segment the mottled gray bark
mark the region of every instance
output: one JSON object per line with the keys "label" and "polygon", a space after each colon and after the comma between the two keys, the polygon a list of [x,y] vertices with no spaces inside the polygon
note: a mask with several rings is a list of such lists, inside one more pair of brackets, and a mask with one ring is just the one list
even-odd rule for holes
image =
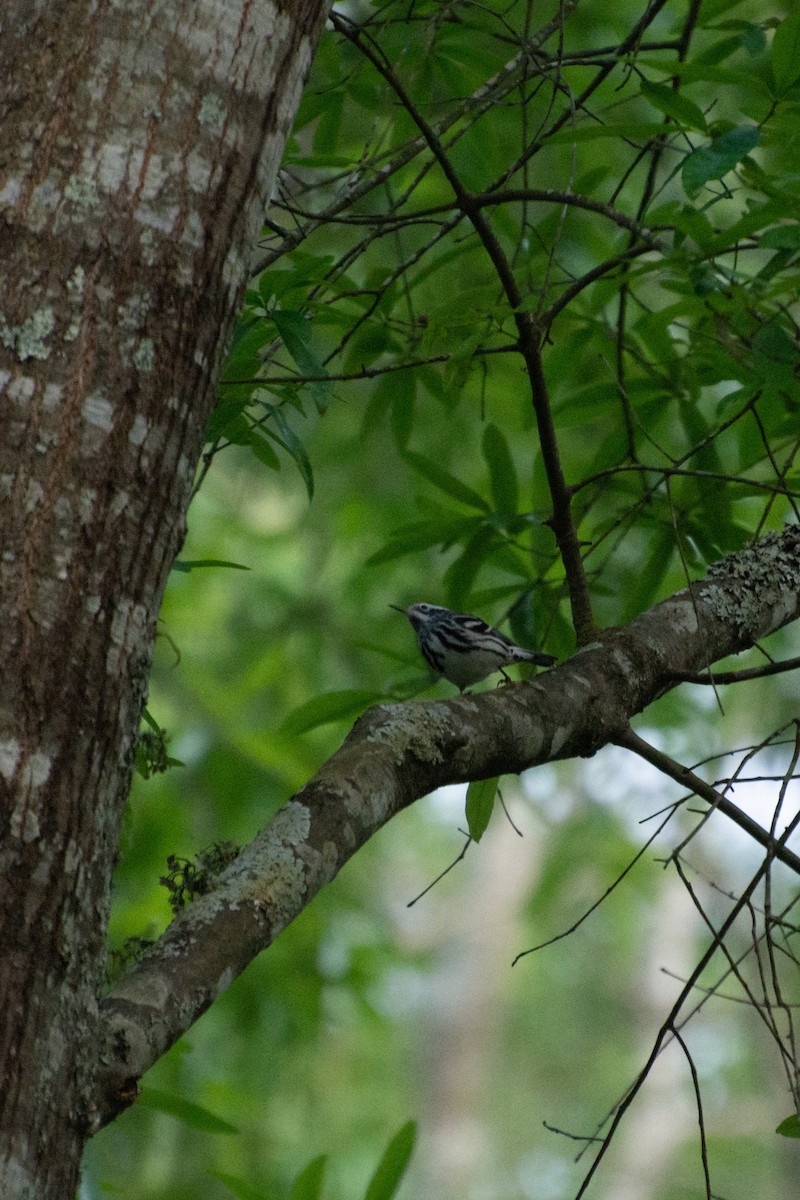
{"label": "mottled gray bark", "polygon": [[0,59],[0,417],[0,1074],[0,1195],[6,1200],[66,1198],[75,1190],[81,1148],[93,1119],[97,1003],[103,979],[109,889],[163,587],[182,537],[187,502],[214,393],[216,372],[240,299],[287,134],[327,7],[326,0],[159,0],[144,4],[102,0],[10,0],[3,8]]}

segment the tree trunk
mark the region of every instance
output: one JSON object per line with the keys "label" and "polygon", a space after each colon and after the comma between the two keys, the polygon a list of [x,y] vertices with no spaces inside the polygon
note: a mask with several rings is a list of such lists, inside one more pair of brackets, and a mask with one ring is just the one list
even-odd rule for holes
{"label": "tree trunk", "polygon": [[0,638],[3,668],[0,690],[0,1192],[4,1200],[68,1198],[76,1188],[81,1149],[92,1120],[98,1000],[103,981],[109,886],[130,779],[161,595],[183,532],[186,507],[214,393],[216,372],[237,308],[287,133],[327,7],[325,0],[160,0],[144,5],[92,0],[14,0],[4,11],[0,59],[0,253],[4,265],[0,320]]}

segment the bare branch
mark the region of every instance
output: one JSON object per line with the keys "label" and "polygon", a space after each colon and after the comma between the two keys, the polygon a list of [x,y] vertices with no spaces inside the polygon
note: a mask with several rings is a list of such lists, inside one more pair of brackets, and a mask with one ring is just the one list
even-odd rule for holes
{"label": "bare branch", "polygon": [[718,809],[757,842],[800,875],[800,858],[790,850],[724,795],[694,773],[648,743],[630,728],[616,738],[617,744],[631,750],[707,802],[713,810]]}
{"label": "bare branch", "polygon": [[[579,1200],[586,1192],[626,1113],[641,1089],[662,1049],[668,1036],[675,1035],[678,1018],[682,1008],[704,971],[720,948],[724,949],[725,939],[738,918],[747,907],[753,894],[769,869],[773,856],[769,851],[718,930],[713,931],[712,940],[693,970],[656,1037],[646,1063],[618,1106],[605,1137],[574,1199]],[[676,866],[680,872],[680,863],[676,860]]]}
{"label": "bare branch", "polygon": [[686,682],[696,684],[717,684],[721,685],[732,684],[788,672],[800,668],[800,657],[794,657],[786,660],[764,664],[763,666],[733,671],[714,672],[713,675],[688,672],[673,672],[672,676],[676,682]]}

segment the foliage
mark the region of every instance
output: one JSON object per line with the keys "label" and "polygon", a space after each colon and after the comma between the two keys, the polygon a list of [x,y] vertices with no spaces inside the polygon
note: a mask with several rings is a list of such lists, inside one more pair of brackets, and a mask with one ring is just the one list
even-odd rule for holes
{"label": "foliage", "polygon": [[[620,10],[617,55],[591,50],[571,19],[591,18],[590,5],[564,11],[564,47],[546,50],[545,32],[533,36],[524,4],[511,6],[520,26],[490,7],[415,5],[411,25],[379,11],[358,23],[337,15],[339,37],[326,40],[300,111],[274,214],[287,232],[270,236],[225,377],[211,435],[248,441],[258,455],[265,436],[285,445],[311,488],[310,462],[287,432],[293,415],[326,411],[334,386],[370,379],[363,429],[369,447],[387,430],[413,477],[424,481],[421,518],[400,525],[372,560],[377,565],[433,547],[456,550],[444,575],[444,598],[452,607],[537,596],[541,629],[563,652],[570,644],[566,597],[581,589],[580,563],[565,554],[565,536],[548,516],[555,476],[570,482],[555,499],[569,506],[595,605],[604,620],[625,620],[678,581],[792,512],[796,442],[793,295],[797,287],[797,187],[781,156],[798,99],[789,53],[797,18],[787,18],[769,45],[777,19],[723,21],[717,5],[699,7],[675,27],[655,3],[632,30]],[[443,464],[438,445],[453,419],[477,431],[490,486],[475,488]],[[638,561],[646,565],[623,603],[603,604],[610,574]],[[541,427],[546,407],[558,430],[557,463]],[[534,412],[539,428],[539,452],[529,433]],[[531,398],[526,399],[519,367],[528,369]]]}
{"label": "foliage", "polygon": [[196,897],[211,892],[221,872],[236,858],[240,848],[234,842],[220,842],[198,853],[193,861],[170,854],[167,858],[168,873],[160,879],[161,884],[167,889],[170,906],[174,914],[178,912]]}
{"label": "foliage", "polygon": [[[313,67],[221,385],[192,515],[187,564],[210,569],[175,573],[162,617],[181,657],[160,646],[150,710],[172,730],[183,767],[139,786],[129,815],[114,918],[115,941],[148,933],[169,916],[157,882],[169,855],[186,873],[200,844],[246,840],[337,744],[344,724],[377,699],[403,699],[431,686],[407,628],[387,605],[428,599],[507,624],[515,640],[566,656],[599,627],[624,623],[748,540],[797,517],[800,17],[752,0],[607,5],[567,0],[542,27],[539,5],[393,0],[336,10]],[[641,1196],[717,1193],[782,1200],[794,1192],[786,1155],[797,1092],[792,1005],[797,1002],[794,901],[785,879],[714,815],[702,831],[661,776],[633,774],[620,750],[609,766],[541,771],[515,789],[502,785],[513,815],[533,796],[533,838],[517,839],[499,811],[488,829],[497,780],[470,786],[466,821],[478,846],[408,915],[397,914],[458,853],[449,832],[461,817],[445,802],[402,818],[228,991],[186,1046],[155,1068],[159,1089],[226,1116],[243,1134],[200,1149],[183,1126],[171,1142],[180,1177],[150,1151],[154,1115],[135,1109],[105,1134],[140,1171],[137,1199],[207,1195],[227,1178],[265,1194],[284,1195],[309,1152],[332,1152],[326,1196],[362,1195],[376,1147],[411,1108],[421,1119],[421,1144],[400,1195],[572,1197],[590,1169],[543,1121],[567,1131],[593,1159],[592,1136],[637,1120],[632,1082],[652,1077],[656,1060],[683,1064],[674,1092],[684,1117],[657,1151]],[[791,690],[781,676],[720,691],[725,713],[701,684],[660,700],[648,714],[648,736],[718,786],[760,798],[777,835],[790,817],[796,752]],[[651,1000],[638,976],[677,933],[683,983]],[[414,1095],[436,1129],[440,1107],[460,1133],[465,1170],[445,1169]],[[451,929],[464,913],[456,949],[475,970],[493,972],[490,1002],[448,963],[449,943],[431,930]],[[474,1062],[481,1085],[450,1094],[435,1065]],[[449,989],[450,1020],[431,1018],[430,956]],[[737,1159],[755,1105],[769,1149]],[[506,957],[470,957],[484,922]],[[511,897],[512,856],[529,856],[530,881]],[[513,945],[502,942],[507,917],[490,908],[493,887],[514,912]],[[613,1195],[614,1168],[603,1167],[590,1181],[593,1196]],[[633,819],[665,808],[653,846]],[[86,1188],[111,1171],[100,1142]],[[771,1108],[764,1096],[778,1059],[784,1076]],[[511,958],[539,942],[548,946],[509,972]],[[753,662],[781,655],[787,640],[778,636]],[[249,565],[251,576],[212,567]],[[740,1149],[725,1142],[732,1119]]]}
{"label": "foliage", "polygon": [[474,841],[479,842],[489,823],[494,805],[494,801],[497,790],[498,778],[493,778],[486,780],[474,781],[468,786],[466,800],[466,816],[470,835]]}

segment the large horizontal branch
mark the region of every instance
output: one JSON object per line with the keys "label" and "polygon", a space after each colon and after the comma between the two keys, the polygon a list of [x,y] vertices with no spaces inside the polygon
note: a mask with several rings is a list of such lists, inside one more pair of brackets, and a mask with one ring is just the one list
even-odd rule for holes
{"label": "large horizontal branch", "polygon": [[521,771],[546,761],[590,755],[621,736],[631,718],[676,683],[675,673],[697,671],[730,654],[740,651],[800,616],[800,528],[791,525],[781,536],[771,535],[716,565],[705,579],[654,607],[624,628],[609,630],[566,662],[534,680],[452,700],[377,705],[360,717],[341,747],[222,873],[215,891],[196,900],[176,918],[144,958],[102,1004],[96,1106],[98,1128],[135,1098],[138,1079],[189,1027],[261,950],[265,949],[338,872],[347,860],[397,813],[438,786]]}

